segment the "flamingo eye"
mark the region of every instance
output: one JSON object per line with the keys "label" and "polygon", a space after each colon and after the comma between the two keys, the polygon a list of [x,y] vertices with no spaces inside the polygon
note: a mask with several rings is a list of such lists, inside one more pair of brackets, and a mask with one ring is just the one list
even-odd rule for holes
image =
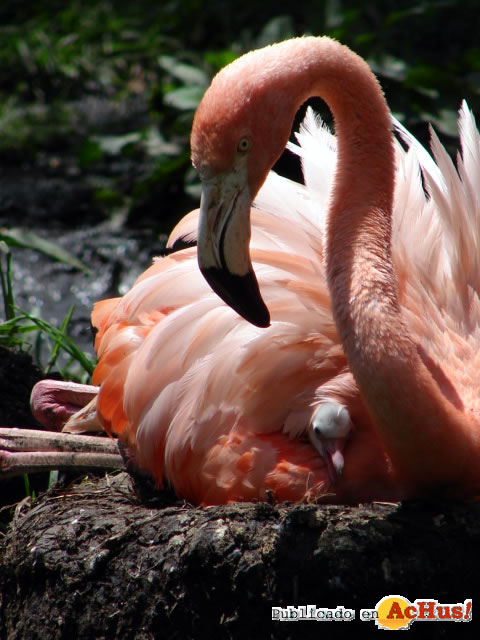
{"label": "flamingo eye", "polygon": [[242,137],[238,143],[237,147],[237,151],[243,153],[248,152],[251,147],[251,141],[249,137]]}

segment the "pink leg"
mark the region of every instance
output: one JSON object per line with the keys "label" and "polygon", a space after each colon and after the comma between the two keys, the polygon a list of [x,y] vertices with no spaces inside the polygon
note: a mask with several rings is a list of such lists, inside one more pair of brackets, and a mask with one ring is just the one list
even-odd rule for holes
{"label": "pink leg", "polygon": [[50,431],[10,428],[0,428],[0,478],[55,469],[68,470],[92,470],[125,469],[125,464],[118,447],[118,442],[110,438],[59,433],[69,418],[85,407],[85,411],[80,413],[79,430],[88,430],[90,425],[99,428],[94,402],[91,411],[88,405],[98,395],[98,387],[55,380],[43,380],[36,384],[31,393],[31,409],[34,417]]}
{"label": "pink leg", "polygon": [[124,469],[125,463],[119,451],[117,440],[104,437],[66,434],[27,429],[7,428],[0,428],[0,479],[26,473],[48,471],[53,469],[66,470],[101,470]]}

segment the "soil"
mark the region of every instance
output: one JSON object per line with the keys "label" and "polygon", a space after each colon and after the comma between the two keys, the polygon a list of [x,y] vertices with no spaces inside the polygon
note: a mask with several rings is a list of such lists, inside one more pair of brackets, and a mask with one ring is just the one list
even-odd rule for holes
{"label": "soil", "polygon": [[0,426],[22,426],[26,428],[35,428],[37,424],[30,412],[29,401],[31,390],[35,383],[44,377],[38,367],[34,365],[29,354],[19,351],[12,351],[0,346]]}
{"label": "soil", "polygon": [[[253,638],[316,638],[326,630],[310,620],[292,625],[272,619],[272,606],[305,605],[336,609],[339,605],[356,611],[353,632],[374,627],[374,621],[359,623],[360,608],[373,608],[384,595],[399,594],[409,599],[434,598],[443,603],[461,602],[476,593],[480,560],[477,552],[480,533],[480,506],[421,502],[365,505],[354,508],[340,506],[241,504],[196,509],[168,495],[151,502],[139,499],[127,474],[123,473],[90,481],[50,492],[32,504],[28,498],[19,507],[2,545],[0,634],[11,640],[28,638],[55,639]],[[451,623],[429,623],[428,637],[447,637]],[[328,638],[345,638],[345,623],[328,625]],[[471,632],[471,624],[455,626],[455,633]],[[424,632],[425,622],[416,624]]]}

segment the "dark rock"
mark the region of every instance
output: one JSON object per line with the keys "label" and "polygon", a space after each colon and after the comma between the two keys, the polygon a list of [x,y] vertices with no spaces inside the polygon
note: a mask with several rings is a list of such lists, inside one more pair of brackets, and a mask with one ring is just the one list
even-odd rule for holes
{"label": "dark rock", "polygon": [[10,350],[0,346],[0,426],[4,427],[11,426],[22,426],[26,428],[39,428],[31,413],[29,407],[29,402],[31,390],[34,384],[44,377],[38,368],[33,364],[32,359],[28,353]]}
{"label": "dark rock", "polygon": [[[1,611],[0,635],[11,640],[27,638],[55,639],[206,638],[316,638],[326,632],[329,638],[344,638],[346,633],[374,628],[374,621],[359,624],[359,608],[373,608],[384,595],[399,594],[411,600],[424,597],[437,599],[441,603],[457,603],[476,594],[479,570],[480,506],[418,501],[399,505],[379,503],[354,507],[303,505],[237,504],[197,509],[167,496],[161,506],[141,503],[133,491],[128,475],[123,473],[48,493],[31,505],[27,499],[18,509],[1,547],[0,572]],[[340,605],[357,611],[353,629],[343,623],[319,627],[313,620],[290,624],[271,620],[271,607],[295,604],[334,608]],[[428,637],[446,637],[452,625],[443,621],[428,624]],[[471,624],[455,626],[455,633],[472,632]],[[426,623],[417,622],[414,626],[425,632]]]}

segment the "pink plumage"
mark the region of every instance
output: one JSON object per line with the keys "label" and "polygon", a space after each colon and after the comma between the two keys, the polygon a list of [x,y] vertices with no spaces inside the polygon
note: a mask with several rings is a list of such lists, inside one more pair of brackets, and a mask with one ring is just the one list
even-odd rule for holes
{"label": "pink plumage", "polygon": [[[251,214],[250,256],[271,321],[267,329],[249,324],[212,292],[198,269],[196,248],[186,249],[156,260],[124,297],[97,303],[91,319],[98,330],[95,346],[100,360],[92,381],[101,387],[96,401],[99,420],[106,430],[129,444],[140,467],[152,473],[158,485],[170,483],[178,495],[199,504],[261,499],[355,502],[373,499],[401,499],[443,484],[452,487],[452,494],[473,497],[480,491],[477,373],[480,367],[480,232],[480,142],[473,118],[464,104],[460,112],[461,155],[457,172],[440,143],[433,137],[434,160],[397,122],[398,132],[410,148],[406,152],[390,135],[392,121],[376,82],[363,60],[329,39],[304,38],[249,54],[218,75],[198,111],[192,137],[193,158],[205,184],[222,175],[245,176],[247,186],[235,187],[238,199],[257,196]],[[300,146],[288,145],[302,160],[305,185],[299,185],[271,173],[258,194],[266,172],[286,143],[285,127],[306,95],[318,95],[315,74],[319,74],[336,120],[339,143],[309,112],[297,138]],[[350,431],[330,434],[325,417],[318,431],[320,439],[333,440],[346,461],[330,471],[308,434],[322,406],[346,408]],[[242,269],[246,259],[237,260],[234,237],[247,246],[249,237],[240,224],[229,238],[229,221],[225,222],[223,266]],[[198,212],[191,212],[174,230],[169,241],[196,238]],[[353,152],[365,161],[354,165]],[[223,214],[220,204],[214,226]]]}

